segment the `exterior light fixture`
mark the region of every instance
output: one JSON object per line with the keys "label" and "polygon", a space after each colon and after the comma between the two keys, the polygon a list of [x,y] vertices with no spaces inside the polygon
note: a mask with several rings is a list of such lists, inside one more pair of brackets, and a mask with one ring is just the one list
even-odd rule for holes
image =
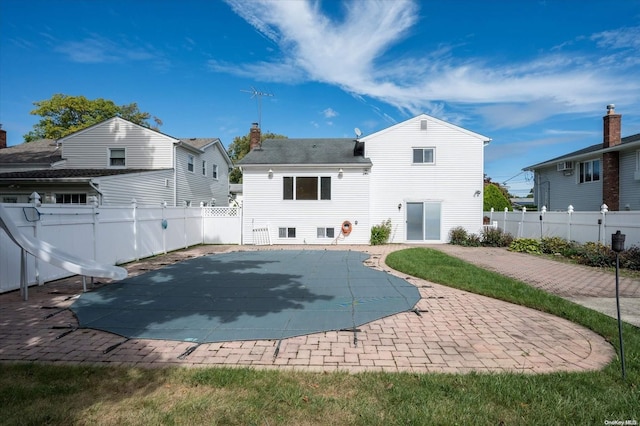
{"label": "exterior light fixture", "polygon": [[274,170],[270,169],[268,171],[268,176],[270,179],[273,178],[273,171]]}
{"label": "exterior light fixture", "polygon": [[398,206],[397,205],[399,211],[400,211],[402,207],[402,203],[399,203]]}
{"label": "exterior light fixture", "polygon": [[343,177],[343,170],[341,167],[338,172],[338,177],[341,178]]}

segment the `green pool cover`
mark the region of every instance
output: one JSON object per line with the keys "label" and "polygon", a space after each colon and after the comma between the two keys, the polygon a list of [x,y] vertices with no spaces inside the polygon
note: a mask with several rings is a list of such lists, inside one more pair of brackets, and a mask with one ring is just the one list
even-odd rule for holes
{"label": "green pool cover", "polygon": [[369,256],[364,253],[353,251],[308,250],[281,250],[277,251],[248,251],[213,255],[191,259],[115,283],[81,295],[70,308],[78,318],[80,327],[103,330],[130,338],[172,340],[204,343],[243,340],[279,339],[325,331],[351,329],[383,317],[413,309],[420,298],[417,288],[400,278],[367,267],[363,263]]}

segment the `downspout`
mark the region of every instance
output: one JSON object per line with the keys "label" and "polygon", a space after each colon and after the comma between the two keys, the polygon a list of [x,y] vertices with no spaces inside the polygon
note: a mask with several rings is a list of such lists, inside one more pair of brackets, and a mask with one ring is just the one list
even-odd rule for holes
{"label": "downspout", "polygon": [[103,194],[94,183],[92,179],[90,179],[89,182],[89,186],[99,194],[99,205],[102,205],[103,199]]}
{"label": "downspout", "polygon": [[174,144],[173,157],[173,207],[177,206],[177,146],[178,145]]}

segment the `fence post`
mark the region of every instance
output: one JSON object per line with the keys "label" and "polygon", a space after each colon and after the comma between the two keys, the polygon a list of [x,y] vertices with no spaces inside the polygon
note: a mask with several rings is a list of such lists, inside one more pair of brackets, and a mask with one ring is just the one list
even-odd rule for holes
{"label": "fence post", "polygon": [[98,215],[97,209],[98,205],[98,198],[95,196],[91,196],[87,198],[89,203],[92,207],[92,222],[93,244],[93,260],[98,261],[97,243],[98,245],[98,233],[97,229]]}
{"label": "fence post", "polygon": [[166,229],[168,225],[168,222],[165,217],[165,210],[167,206],[167,202],[163,200],[161,203],[162,211],[162,219],[161,223],[162,231],[163,253],[165,254],[167,253],[166,246]]}
{"label": "fence post", "polygon": [[526,207],[523,207],[522,209],[521,220],[519,224],[519,229],[518,233],[520,239],[521,238],[523,237],[524,224],[526,211]]}
{"label": "fence post", "polygon": [[601,212],[602,216],[602,232],[598,232],[602,236],[602,240],[601,242],[599,238],[599,242],[600,242],[604,245],[606,241],[606,215],[608,212],[608,207],[606,204],[602,204],[600,212]]}
{"label": "fence post", "polygon": [[572,216],[573,211],[574,213],[574,208],[571,204],[570,206],[569,204],[567,212],[568,214],[568,222],[567,233],[568,231],[567,237],[567,241],[570,242],[571,240],[571,230]]}
{"label": "fence post", "polygon": [[542,241],[542,239],[544,234],[543,229],[544,216],[547,210],[546,206],[542,206],[541,210],[540,221],[540,237]]}
{"label": "fence post", "polygon": [[493,223],[493,217],[494,209],[495,208],[491,207],[490,212],[490,220],[489,222],[490,224]]}
{"label": "fence post", "polygon": [[504,208],[503,221],[503,229],[506,233],[507,232],[506,227],[506,221],[507,217],[508,207],[506,207]]}
{"label": "fence post", "polygon": [[[36,281],[39,286],[43,285],[44,283],[40,275],[39,266],[39,261],[38,257],[34,256],[35,263],[34,264],[34,269],[35,277]],[[29,201],[33,204],[34,208],[37,212],[37,207],[41,207],[41,197],[38,193],[34,191],[30,196]],[[41,232],[40,214],[39,214],[35,216],[39,218],[34,223],[33,233],[36,240]],[[25,260],[25,265],[29,265],[26,262],[27,257],[25,251],[24,256]],[[28,266],[27,268],[27,279],[28,277]],[[27,286],[28,284],[28,278],[27,280]]]}
{"label": "fence post", "polygon": [[134,249],[134,253],[136,260],[139,260],[140,258],[138,251],[138,240],[137,213],[137,201],[134,197],[131,201],[132,214],[133,224]]}

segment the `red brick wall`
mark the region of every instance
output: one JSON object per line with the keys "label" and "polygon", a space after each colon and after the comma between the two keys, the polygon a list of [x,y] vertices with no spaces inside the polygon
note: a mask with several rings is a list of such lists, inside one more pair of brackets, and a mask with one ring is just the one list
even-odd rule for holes
{"label": "red brick wall", "polygon": [[607,205],[610,211],[619,211],[619,154],[616,150],[615,152],[608,152],[603,154],[603,203]]}

